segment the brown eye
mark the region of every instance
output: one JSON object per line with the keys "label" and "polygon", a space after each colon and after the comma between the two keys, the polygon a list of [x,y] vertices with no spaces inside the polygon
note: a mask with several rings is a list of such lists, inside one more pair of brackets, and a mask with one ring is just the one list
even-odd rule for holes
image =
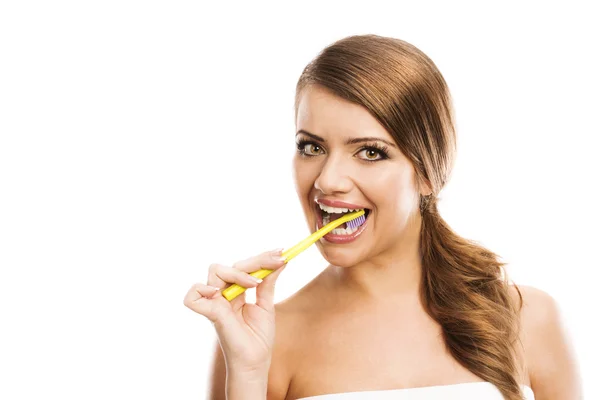
{"label": "brown eye", "polygon": [[369,150],[371,149],[367,150],[366,149],[366,154],[367,158],[372,159],[377,159],[375,158],[379,155],[378,154],[375,150]]}
{"label": "brown eye", "polygon": [[321,153],[322,151],[321,147],[318,145],[311,143],[307,143],[306,145],[305,143],[303,150],[304,154],[313,155],[317,155]]}
{"label": "brown eye", "polygon": [[358,154],[364,154],[363,158],[362,156],[361,158],[368,161],[376,161],[384,158],[381,154],[380,150],[372,148],[365,148]]}

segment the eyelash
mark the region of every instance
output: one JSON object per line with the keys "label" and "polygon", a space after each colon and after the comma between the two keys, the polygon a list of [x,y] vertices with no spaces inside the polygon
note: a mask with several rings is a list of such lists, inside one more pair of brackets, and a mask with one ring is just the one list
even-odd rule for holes
{"label": "eyelash", "polygon": [[[384,160],[389,158],[388,147],[375,142],[366,145],[361,148],[360,151],[369,150],[373,150],[377,152],[381,157],[375,160],[360,159],[367,162],[375,162]],[[304,157],[313,157],[317,155],[306,154],[304,149],[307,144],[311,144],[318,147],[323,147],[317,143],[313,141],[307,140],[299,140],[297,143],[297,148],[300,155]]]}

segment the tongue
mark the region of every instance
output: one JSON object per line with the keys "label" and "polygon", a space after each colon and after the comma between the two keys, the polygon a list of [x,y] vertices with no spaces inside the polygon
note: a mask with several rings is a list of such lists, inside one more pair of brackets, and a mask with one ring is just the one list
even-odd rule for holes
{"label": "tongue", "polygon": [[330,216],[330,221],[332,221],[336,220],[340,218],[344,215],[346,215],[343,213],[331,213]]}
{"label": "tongue", "polygon": [[[346,214],[344,213],[332,213],[328,215],[330,216],[330,217],[329,221],[331,222],[340,218],[344,215]],[[342,225],[337,228],[346,228],[346,223],[343,223]]]}

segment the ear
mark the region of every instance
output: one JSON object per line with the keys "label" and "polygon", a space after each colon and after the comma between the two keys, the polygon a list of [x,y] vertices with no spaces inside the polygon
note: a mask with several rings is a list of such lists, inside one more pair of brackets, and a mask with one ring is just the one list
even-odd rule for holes
{"label": "ear", "polygon": [[418,181],[418,188],[419,192],[422,196],[426,196],[431,195],[433,191],[432,188],[430,181],[425,178],[420,178]]}

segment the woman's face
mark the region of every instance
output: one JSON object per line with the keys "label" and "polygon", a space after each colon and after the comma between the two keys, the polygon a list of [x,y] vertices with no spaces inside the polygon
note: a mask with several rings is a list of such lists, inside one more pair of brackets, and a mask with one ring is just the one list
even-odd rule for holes
{"label": "woman's face", "polygon": [[296,188],[311,232],[315,231],[323,225],[323,218],[333,220],[344,210],[323,207],[333,214],[326,213],[319,205],[347,208],[369,209],[366,221],[355,233],[342,232],[337,235],[330,233],[316,243],[320,251],[331,264],[338,266],[352,266],[381,254],[402,250],[402,243],[406,246],[418,236],[420,227],[419,196],[414,169],[411,163],[400,151],[392,137],[366,109],[332,94],[320,86],[312,85],[304,90],[300,99],[296,124],[296,141],[298,149],[294,157],[293,165]]}

